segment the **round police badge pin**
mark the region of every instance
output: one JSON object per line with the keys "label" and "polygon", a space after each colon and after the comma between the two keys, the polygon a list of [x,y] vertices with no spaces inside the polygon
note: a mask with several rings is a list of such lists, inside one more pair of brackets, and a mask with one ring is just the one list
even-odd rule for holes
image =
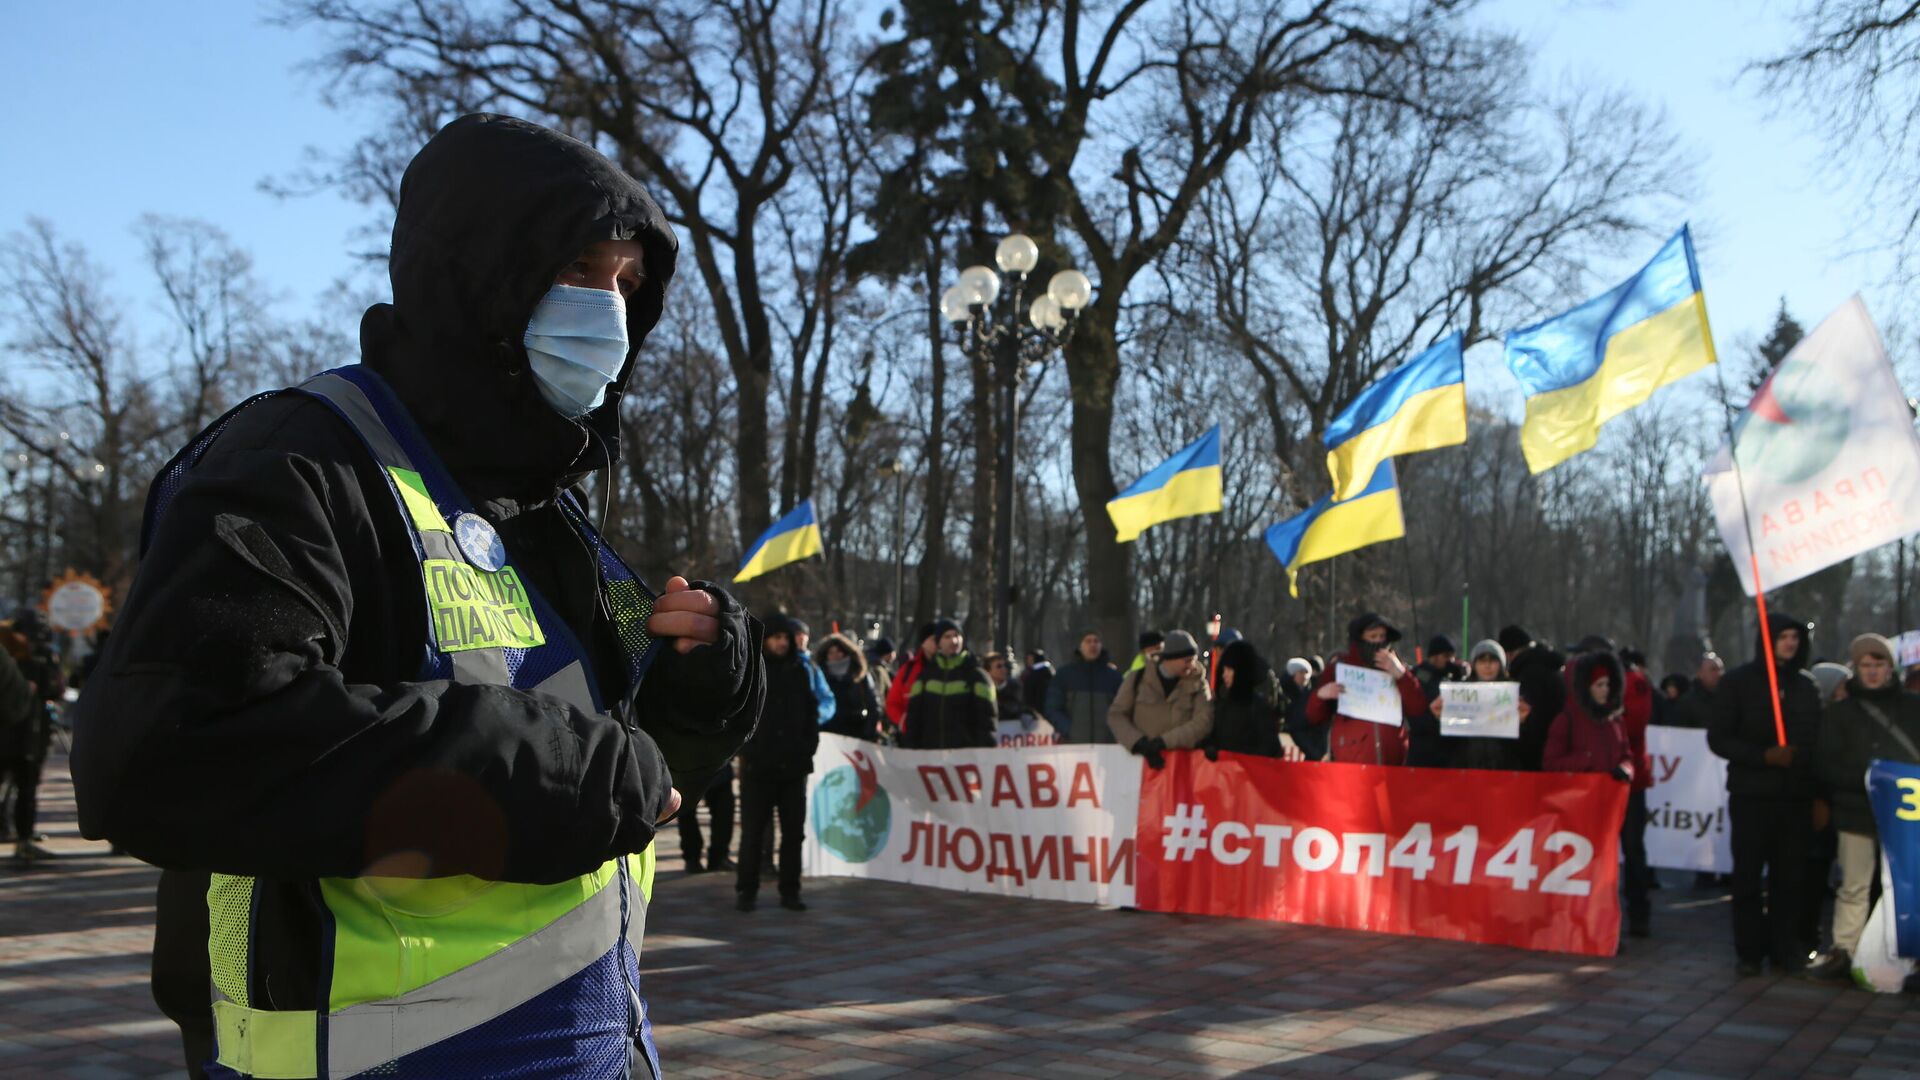
{"label": "round police badge pin", "polygon": [[488,521],[473,513],[460,513],[453,521],[453,530],[456,543],[469,562],[478,569],[489,572],[499,571],[506,563],[505,548],[497,533]]}

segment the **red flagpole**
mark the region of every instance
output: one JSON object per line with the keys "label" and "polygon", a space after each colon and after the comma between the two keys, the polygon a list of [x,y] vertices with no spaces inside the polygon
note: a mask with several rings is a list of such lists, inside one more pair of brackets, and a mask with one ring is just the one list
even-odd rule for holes
{"label": "red flagpole", "polygon": [[[1764,658],[1766,663],[1775,725],[1779,745],[1784,746],[1788,745],[1783,716],[1778,675],[1775,662],[1773,645],[1757,556],[1750,543],[1750,563],[1754,584]],[[1802,647],[1806,646],[1803,635]]]}

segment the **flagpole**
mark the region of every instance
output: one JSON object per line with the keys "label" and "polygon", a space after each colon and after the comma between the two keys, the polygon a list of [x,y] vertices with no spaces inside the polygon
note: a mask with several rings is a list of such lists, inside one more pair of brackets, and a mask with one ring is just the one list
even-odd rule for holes
{"label": "flagpole", "polygon": [[[1733,471],[1741,504],[1743,525],[1749,551],[1750,566],[1759,623],[1759,634],[1768,676],[1776,734],[1779,746],[1788,746],[1780,697],[1779,682],[1758,559],[1743,476],[1738,457],[1731,403],[1725,386],[1722,365],[1717,362],[1713,364],[1723,404],[1730,464]],[[1803,634],[1802,648],[1806,645]]]}
{"label": "flagpole", "polygon": [[1461,638],[1458,644],[1463,649],[1472,649],[1469,612],[1470,602],[1472,538],[1473,532],[1472,508],[1468,496],[1471,489],[1472,439],[1465,444],[1462,471],[1461,496],[1463,539],[1463,567],[1461,623]]}

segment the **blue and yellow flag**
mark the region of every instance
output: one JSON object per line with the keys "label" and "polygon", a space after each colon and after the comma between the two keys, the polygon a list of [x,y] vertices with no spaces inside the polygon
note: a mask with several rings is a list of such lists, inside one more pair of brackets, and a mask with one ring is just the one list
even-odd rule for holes
{"label": "blue and yellow flag", "polygon": [[743,583],[775,569],[822,553],[824,546],[810,498],[787,513],[767,529],[752,546],[733,580],[735,584]]}
{"label": "blue and yellow flag", "polygon": [[1265,536],[1267,544],[1287,569],[1291,595],[1298,597],[1297,574],[1301,567],[1376,543],[1404,537],[1404,524],[1393,464],[1387,461],[1379,463],[1366,486],[1352,498],[1336,501],[1331,494],[1324,496],[1300,513],[1267,529]]}
{"label": "blue and yellow flag", "polygon": [[1455,332],[1363,390],[1330,424],[1324,436],[1335,499],[1351,499],[1364,489],[1382,462],[1399,455],[1463,444],[1468,436],[1462,334]]}
{"label": "blue and yellow flag", "polygon": [[1612,418],[1644,402],[1657,389],[1716,361],[1690,230],[1684,225],[1636,275],[1605,293],[1561,315],[1506,336],[1506,362],[1521,383],[1527,399],[1521,444],[1531,472],[1538,474],[1595,445],[1601,427]]}
{"label": "blue and yellow flag", "polygon": [[1117,531],[1117,542],[1130,542],[1151,525],[1193,515],[1219,512],[1223,505],[1220,426],[1216,425],[1199,439],[1187,445],[1106,504]]}

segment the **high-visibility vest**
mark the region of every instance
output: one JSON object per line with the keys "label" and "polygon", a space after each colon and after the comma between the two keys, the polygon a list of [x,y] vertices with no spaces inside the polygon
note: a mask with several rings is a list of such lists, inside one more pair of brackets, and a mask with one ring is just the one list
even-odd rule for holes
{"label": "high-visibility vest", "polygon": [[[320,1012],[276,1009],[250,994],[255,879],[214,873],[208,893],[217,1075],[257,1078],[448,1078],[490,1075],[567,1078],[647,1076],[660,1073],[645,1004],[639,992],[638,959],[656,860],[652,847],[551,886],[497,882],[467,876],[330,878],[310,883],[322,916],[326,1005]],[[585,648],[516,570],[492,528],[476,515],[397,399],[373,371],[355,365],[325,373],[293,389],[328,404],[358,435],[385,476],[418,557],[429,619],[420,678],[538,690],[590,713],[609,714]],[[598,556],[603,593],[629,660],[624,716],[654,651],[646,627],[653,595],[593,529],[569,493],[560,507]],[[149,510],[149,530],[184,475],[225,425],[217,422],[164,471]]]}

